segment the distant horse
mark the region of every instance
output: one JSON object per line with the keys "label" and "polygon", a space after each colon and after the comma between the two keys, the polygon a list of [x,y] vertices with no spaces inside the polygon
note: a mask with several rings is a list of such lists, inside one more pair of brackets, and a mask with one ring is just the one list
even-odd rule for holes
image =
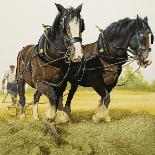
{"label": "distant horse", "polygon": [[[129,57],[127,51],[131,52],[136,60],[137,60],[139,65],[145,68],[152,63],[149,57],[149,53],[151,52],[151,44],[153,44],[154,37],[152,32],[149,26],[147,17],[142,20],[137,14],[137,19],[132,19],[126,18],[113,23],[100,33],[98,40],[96,42],[83,46],[84,52],[85,62],[81,62],[80,65],[76,64],[71,67],[70,73],[69,80],[71,84],[71,88],[68,95],[65,107],[66,113],[71,111],[70,104],[71,106],[71,101],[77,89],[78,85],[86,87],[92,87],[101,97],[101,99],[95,115],[93,117],[93,122],[99,122],[103,120],[107,121],[111,121],[108,111],[108,106],[110,102],[110,93],[117,83],[119,77],[122,71],[122,65],[129,61]],[[38,97],[37,100],[38,102],[42,93],[38,91],[34,95]]]}
{"label": "distant horse", "polygon": [[[17,71],[16,75],[18,86],[19,100],[21,107],[21,117],[24,118],[25,116],[25,85],[26,83],[32,87],[37,89],[45,95],[47,96],[50,102],[50,107],[46,113],[46,117],[53,120],[56,116],[57,104],[59,99],[63,92],[66,85],[66,81],[70,67],[71,62],[80,62],[83,56],[82,43],[81,45],[82,40],[81,35],[84,29],[84,22],[80,14],[83,5],[80,5],[75,9],[71,7],[66,10],[61,4],[55,4],[59,12],[55,19],[55,20],[52,26],[46,29],[44,33],[40,39],[38,45],[29,45],[25,47],[19,52],[17,60]],[[34,104],[33,113],[34,118],[38,118],[37,108]]]}

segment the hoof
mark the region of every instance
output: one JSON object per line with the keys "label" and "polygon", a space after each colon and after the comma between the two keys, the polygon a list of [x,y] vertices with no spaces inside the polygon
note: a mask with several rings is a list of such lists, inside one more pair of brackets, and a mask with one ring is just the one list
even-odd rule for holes
{"label": "hoof", "polygon": [[22,120],[26,118],[26,115],[25,114],[21,114],[20,117],[21,121]]}
{"label": "hoof", "polygon": [[26,118],[25,111],[25,107],[23,106],[21,106],[20,111],[20,119],[25,119]]}
{"label": "hoof", "polygon": [[53,121],[55,119],[56,115],[57,114],[54,115],[50,114],[47,112],[45,112],[46,119],[49,120]]}
{"label": "hoof", "polygon": [[97,124],[101,122],[102,120],[102,118],[101,118],[96,115],[94,115],[92,119],[95,124]]}
{"label": "hoof", "polygon": [[58,123],[68,123],[70,121],[69,117],[67,113],[63,111],[58,111],[57,113],[57,117],[55,118],[55,122]]}
{"label": "hoof", "polygon": [[106,116],[105,118],[105,122],[111,122],[111,120],[110,116]]}
{"label": "hoof", "polygon": [[56,116],[56,112],[54,107],[49,107],[45,113],[46,119],[51,121],[55,121],[54,120]]}
{"label": "hoof", "polygon": [[96,109],[96,113],[93,117],[93,122],[96,123],[100,123],[101,121],[110,122],[111,121],[110,117],[108,113],[108,109],[106,107],[98,106],[97,111]]}
{"label": "hoof", "polygon": [[66,108],[65,106],[63,110],[68,114],[72,113],[71,112],[71,108],[66,106]]}

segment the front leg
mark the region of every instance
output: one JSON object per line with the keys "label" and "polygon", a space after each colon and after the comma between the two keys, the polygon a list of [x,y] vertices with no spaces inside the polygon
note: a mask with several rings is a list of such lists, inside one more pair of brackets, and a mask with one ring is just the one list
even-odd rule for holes
{"label": "front leg", "polygon": [[101,100],[99,100],[98,110],[103,112],[104,121],[106,122],[110,122],[111,120],[110,116],[109,115],[108,107],[111,100],[110,99],[110,94],[107,92],[105,97],[102,98],[101,96]]}
{"label": "front leg", "polygon": [[35,84],[35,86],[39,91],[40,92],[47,96],[49,100],[50,104],[48,109],[45,114],[47,119],[54,121],[53,120],[55,119],[56,115],[56,107],[57,109],[56,104],[57,98],[56,94],[54,90],[50,85],[51,84],[46,83],[48,84],[42,83],[44,82],[37,81]]}
{"label": "front leg", "polygon": [[76,91],[78,87],[78,85],[76,84],[72,84],[71,82],[71,89],[70,89],[68,94],[67,99],[65,106],[65,108],[64,108],[67,113],[70,113],[71,111],[71,102]]}
{"label": "front leg", "polygon": [[101,96],[101,101],[100,99],[99,104],[96,111],[95,115],[93,117],[93,121],[96,123],[98,123],[102,121],[109,122],[111,121],[110,117],[108,113],[109,113],[108,110],[108,106],[110,102],[110,94],[109,94],[104,86],[104,85],[99,84],[93,87],[97,93]]}
{"label": "front leg", "polygon": [[37,120],[39,119],[38,110],[38,103],[42,94],[39,90],[37,90],[34,95],[33,109],[33,117],[36,121]]}

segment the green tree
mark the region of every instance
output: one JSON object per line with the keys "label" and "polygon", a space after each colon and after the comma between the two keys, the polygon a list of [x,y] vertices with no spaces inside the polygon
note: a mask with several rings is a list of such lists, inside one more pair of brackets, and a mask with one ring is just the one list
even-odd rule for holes
{"label": "green tree", "polygon": [[155,80],[153,80],[150,85],[150,89],[151,91],[155,91]]}
{"label": "green tree", "polygon": [[137,89],[142,89],[144,90],[149,89],[149,85],[148,83],[144,78],[140,70],[139,70],[135,73],[133,75],[134,70],[133,72],[133,67],[129,66],[127,66],[124,71],[121,77],[120,78],[118,83],[121,84],[126,82],[127,80],[127,83],[123,86],[122,86],[121,90],[122,88],[125,89],[134,89],[139,90]]}

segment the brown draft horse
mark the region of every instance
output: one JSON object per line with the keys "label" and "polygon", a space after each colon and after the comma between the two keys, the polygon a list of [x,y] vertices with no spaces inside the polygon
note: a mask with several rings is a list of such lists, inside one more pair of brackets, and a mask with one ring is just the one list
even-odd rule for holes
{"label": "brown draft horse", "polygon": [[[149,26],[147,17],[143,19],[137,16],[137,19],[132,19],[126,18],[113,23],[109,26],[103,31],[101,33],[97,41],[93,43],[83,46],[84,52],[85,62],[81,62],[80,65],[76,64],[72,66],[70,71],[69,80],[71,84],[71,88],[68,95],[65,107],[66,113],[71,111],[70,104],[71,106],[71,101],[77,89],[78,85],[86,87],[92,87],[101,97],[100,103],[96,111],[96,113],[93,117],[93,122],[99,122],[103,120],[110,121],[110,117],[108,113],[108,106],[110,102],[110,93],[117,83],[119,75],[121,74],[122,68],[124,63],[128,62],[130,63],[135,60],[137,60],[139,65],[143,67],[146,67],[151,64],[151,60],[149,58],[149,52],[151,52],[151,45],[153,42],[154,37],[151,30]],[[35,94],[34,100],[38,102],[40,97],[42,93],[38,91]],[[132,57],[135,58],[131,61],[129,60],[130,56],[128,55],[127,51],[131,52],[134,56]]]}
{"label": "brown draft horse", "polygon": [[[17,71],[16,75],[17,81],[18,86],[19,100],[21,107],[21,118],[25,118],[25,85],[26,83],[32,87],[37,89],[45,95],[47,96],[50,102],[50,107],[46,113],[47,118],[52,120],[56,117],[57,104],[59,99],[63,92],[66,85],[66,81],[69,69],[70,69],[70,62],[78,62],[82,60],[83,54],[82,46],[81,42],[82,42],[81,34],[84,29],[84,22],[80,14],[83,5],[80,5],[75,9],[71,7],[66,10],[61,4],[55,4],[59,12],[54,21],[53,26],[49,27],[44,33],[40,39],[38,45],[29,45],[25,47],[19,52],[17,60]],[[34,104],[33,114],[34,118],[38,118],[37,108]]]}

